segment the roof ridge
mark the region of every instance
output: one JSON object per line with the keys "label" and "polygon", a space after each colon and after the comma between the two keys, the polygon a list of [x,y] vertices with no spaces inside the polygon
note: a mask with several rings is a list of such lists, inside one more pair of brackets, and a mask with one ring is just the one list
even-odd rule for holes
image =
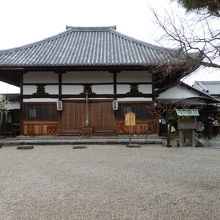
{"label": "roof ridge", "polygon": [[4,54],[11,53],[22,50],[26,49],[30,47],[34,47],[38,45],[43,44],[43,43],[51,41],[66,35],[69,34],[74,31],[92,31],[90,30],[97,31],[103,31],[116,29],[116,25],[112,26],[108,26],[84,27],[74,27],[66,25],[66,30],[50,37],[48,37],[44,39],[31,43],[20,46],[17,47],[4,50],[0,50],[0,56]]}
{"label": "roof ridge", "polygon": [[16,47],[4,50],[0,50],[0,56],[4,54],[15,52],[17,51],[26,49],[30,47],[34,47],[36,46],[44,43],[47,42],[57,39],[68,34],[72,32],[71,28],[70,30],[67,30],[54,35],[50,37],[45,38],[41,40],[31,43]]}
{"label": "roof ridge", "polygon": [[117,35],[121,37],[125,38],[130,41],[138,44],[145,47],[149,47],[153,49],[166,50],[178,51],[180,49],[176,48],[165,48],[152,44],[146,42],[135,38],[129,36],[118,31],[114,30],[109,30],[116,35]]}
{"label": "roof ridge", "polygon": [[66,25],[66,30],[82,31],[104,31],[112,29],[116,30],[117,29],[116,25],[110,26],[83,26],[85,27],[81,26],[72,26]]}
{"label": "roof ridge", "polygon": [[0,56],[4,54],[11,53],[18,51],[20,51],[28,48],[37,46],[44,43],[54,40],[71,33],[77,31],[108,31],[127,40],[128,40],[131,42],[139,44],[141,46],[147,47],[152,49],[161,50],[172,50],[174,51],[178,49],[164,48],[162,48],[156,45],[151,44],[137,39],[129,36],[120,32],[116,31],[116,25],[114,26],[102,26],[82,27],[78,27],[68,26],[67,24],[66,29],[68,30],[59,33],[50,37],[48,37],[42,40],[27,44],[13,48],[4,50],[0,50]]}
{"label": "roof ridge", "polygon": [[[176,59],[172,59],[172,54],[176,54],[180,49],[176,50],[153,45],[126,35],[116,31],[116,26],[96,27],[75,27],[67,26],[67,30],[45,39],[11,49],[0,51],[0,66],[9,65],[14,65],[13,63],[20,65],[31,65],[35,66],[44,65],[48,66],[57,63],[60,65],[112,65],[122,65],[122,63],[128,65],[136,65],[136,64],[145,66],[149,64],[169,63],[173,63],[177,64],[182,63],[182,58]],[[79,49],[80,54],[86,55],[85,59],[80,57],[75,53]],[[116,44],[120,44],[121,41],[127,44],[119,48]],[[101,57],[101,53],[105,53],[105,58]],[[104,48],[100,48],[102,44]],[[51,57],[55,54],[55,58]],[[124,56],[126,52],[128,55]],[[92,43],[95,45],[90,45]]]}
{"label": "roof ridge", "polygon": [[203,90],[201,90],[195,87],[194,88],[192,84],[192,86],[182,81],[181,82],[181,83],[191,89],[201,93],[209,97],[213,98],[210,94]]}
{"label": "roof ridge", "polygon": [[200,82],[204,83],[202,82],[207,83],[220,83],[220,81],[218,80],[214,81],[214,80],[209,81],[208,79],[208,81],[202,80],[203,81],[197,80],[194,82]]}

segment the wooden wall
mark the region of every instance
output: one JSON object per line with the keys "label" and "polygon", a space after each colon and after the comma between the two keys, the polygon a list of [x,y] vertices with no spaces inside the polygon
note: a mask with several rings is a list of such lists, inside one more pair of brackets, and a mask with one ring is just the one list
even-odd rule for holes
{"label": "wooden wall", "polygon": [[23,135],[56,135],[58,132],[58,122],[56,121],[23,121]]}
{"label": "wooden wall", "polygon": [[[155,133],[155,129],[154,120],[136,120],[136,124],[135,126],[131,126],[131,133],[133,134],[142,135],[147,134],[151,134]],[[116,128],[117,134],[129,134],[130,131],[128,130],[130,129],[129,126],[126,126],[124,120],[118,120],[117,123]]]}
{"label": "wooden wall", "polygon": [[58,132],[58,113],[56,109],[56,104],[54,103],[23,103],[22,108],[22,134],[25,135],[56,135]]}
{"label": "wooden wall", "polygon": [[[23,103],[23,112],[22,133],[25,135],[46,135],[73,134],[82,135],[82,128],[86,126],[86,106],[85,101],[67,101],[67,100],[63,102],[63,110],[59,113],[57,112],[55,103]],[[145,109],[150,109],[152,102],[131,102],[133,103],[126,102],[119,104],[119,110],[114,112],[112,109],[112,100],[93,100],[88,103],[88,113],[89,125],[87,125],[93,129],[93,134],[121,134],[129,134],[129,127],[125,125],[124,116],[124,112],[129,106],[133,112],[137,111],[139,114],[136,119],[136,125],[132,129],[132,133],[139,135],[158,133],[158,120]],[[28,114],[33,114],[33,109],[36,109],[37,113],[35,120],[32,120]],[[49,117],[45,117],[46,114]]]}

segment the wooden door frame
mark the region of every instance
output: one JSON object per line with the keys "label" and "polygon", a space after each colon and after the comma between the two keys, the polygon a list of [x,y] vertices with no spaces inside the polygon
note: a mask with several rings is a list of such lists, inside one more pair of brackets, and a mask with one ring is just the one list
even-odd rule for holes
{"label": "wooden door frame", "polygon": [[[97,103],[98,102],[111,102],[115,99],[89,99],[89,103],[93,102]],[[77,100],[79,99],[75,100],[67,100],[69,99],[65,100],[65,99],[60,101],[65,102],[73,102],[78,103],[76,102],[81,103],[86,101],[84,100]]]}
{"label": "wooden door frame", "polygon": [[[115,99],[91,99],[90,98],[89,103],[100,103],[104,102],[104,103],[108,102],[109,103],[113,101]],[[61,124],[62,124],[61,119],[62,121],[62,110],[58,116],[58,133],[62,131]],[[85,103],[85,100],[62,100],[62,102],[69,103]],[[116,116],[116,113],[113,109],[114,124],[114,128],[116,131],[116,121],[117,123],[116,118],[117,120]]]}

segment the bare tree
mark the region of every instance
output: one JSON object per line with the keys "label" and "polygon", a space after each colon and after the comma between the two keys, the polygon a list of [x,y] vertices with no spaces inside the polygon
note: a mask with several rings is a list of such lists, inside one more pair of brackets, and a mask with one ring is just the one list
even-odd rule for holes
{"label": "bare tree", "polygon": [[[194,59],[191,53],[199,53],[202,58],[198,63],[203,66],[208,67],[220,68],[219,60],[220,54],[220,29],[218,28],[220,20],[220,16],[211,16],[210,13],[200,13],[193,16],[192,14],[182,18],[175,14],[170,14],[166,13],[165,17],[161,17],[155,10],[152,10],[157,23],[164,33],[158,41],[162,46],[164,41],[171,41],[183,51],[187,55],[189,59]],[[189,17],[188,21],[186,17]]]}

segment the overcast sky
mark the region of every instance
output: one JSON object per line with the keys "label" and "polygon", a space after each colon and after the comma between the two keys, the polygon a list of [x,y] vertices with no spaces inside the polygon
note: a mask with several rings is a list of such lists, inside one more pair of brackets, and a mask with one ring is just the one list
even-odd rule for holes
{"label": "overcast sky", "polygon": [[[54,0],[40,0],[36,1],[26,0],[8,0],[0,2],[0,28],[1,32],[0,39],[0,50],[7,49],[38,41],[64,31],[66,25],[77,26],[105,26],[116,25],[118,31],[141,40],[151,43],[157,44],[156,40],[162,35],[162,32],[156,24],[150,8],[154,8],[161,17],[167,12],[173,11],[179,15],[184,15],[185,11],[175,3],[171,3],[170,0],[107,0],[64,0],[60,1]],[[216,73],[216,70],[201,70],[186,79],[188,83],[192,84],[194,80],[220,80],[220,73]],[[0,83],[0,93],[18,92],[19,90],[14,87],[6,85],[5,83]]]}

